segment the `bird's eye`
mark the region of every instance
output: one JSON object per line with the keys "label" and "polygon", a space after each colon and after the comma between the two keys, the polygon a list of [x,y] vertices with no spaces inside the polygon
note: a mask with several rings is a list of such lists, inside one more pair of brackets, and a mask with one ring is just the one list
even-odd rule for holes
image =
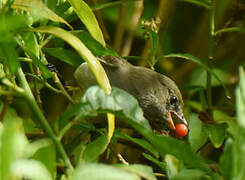
{"label": "bird's eye", "polygon": [[171,96],[170,101],[170,105],[176,105],[178,101],[177,97],[175,96]]}

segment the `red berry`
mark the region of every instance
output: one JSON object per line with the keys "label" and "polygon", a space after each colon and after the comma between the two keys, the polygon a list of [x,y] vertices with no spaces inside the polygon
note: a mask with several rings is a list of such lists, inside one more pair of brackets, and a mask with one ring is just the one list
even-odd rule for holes
{"label": "red berry", "polygon": [[176,127],[175,133],[177,137],[181,137],[179,138],[186,136],[188,133],[188,128],[185,124],[181,123],[179,124],[177,124]]}

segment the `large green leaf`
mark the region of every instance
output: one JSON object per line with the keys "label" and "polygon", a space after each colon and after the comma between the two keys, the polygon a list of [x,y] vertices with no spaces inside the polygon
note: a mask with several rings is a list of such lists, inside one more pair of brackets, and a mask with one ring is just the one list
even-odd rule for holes
{"label": "large green leaf", "polygon": [[99,155],[103,153],[108,144],[108,139],[107,135],[103,135],[99,137],[87,145],[83,153],[82,157],[82,161],[89,162],[94,162],[96,160]]}
{"label": "large green leaf", "polygon": [[40,27],[33,30],[35,31],[49,33],[54,35],[62,39],[71,45],[86,62],[87,62],[88,66],[93,73],[98,83],[103,89],[108,94],[109,94],[111,90],[111,86],[110,85],[109,80],[102,66],[96,58],[90,51],[77,37],[66,31],[60,28],[56,27]]}
{"label": "large green leaf", "polygon": [[114,136],[118,139],[119,137],[119,139],[123,139],[133,142],[138,145],[142,147],[150,152],[156,157],[158,158],[159,156],[159,154],[153,146],[148,142],[142,139],[138,138],[134,138],[126,134],[121,132],[119,131],[120,130],[116,131]]}
{"label": "large green leaf", "polygon": [[12,8],[20,9],[26,11],[31,12],[35,19],[45,18],[51,20],[55,22],[58,22],[66,24],[66,25],[72,29],[72,26],[61,17],[56,14],[51,10],[40,0],[15,0],[13,6],[12,4]]}
{"label": "large green leaf", "polygon": [[245,73],[242,67],[240,67],[240,78],[239,85],[236,90],[236,103],[237,115],[237,119],[238,123],[241,127],[245,128]]}
{"label": "large green leaf", "polygon": [[190,145],[183,141],[170,137],[155,134],[151,131],[148,130],[141,127],[136,124],[131,124],[134,128],[138,130],[147,140],[151,142],[156,149],[165,157],[166,153],[174,156],[185,163],[190,167],[201,169],[203,171],[204,171],[211,176],[213,176],[213,174],[209,167],[205,163],[203,159],[191,149]]}
{"label": "large green leaf", "polygon": [[165,157],[166,167],[168,178],[170,179],[174,176],[179,172],[179,164],[180,164],[178,159],[175,157],[171,155],[167,154]]}
{"label": "large green leaf", "polygon": [[203,171],[192,169],[182,169],[179,173],[172,177],[171,180],[186,180],[184,179],[192,180],[207,179],[211,179],[207,177]]}
{"label": "large green leaf", "polygon": [[14,32],[15,32],[21,29],[26,26],[27,26],[28,21],[26,16],[12,16],[8,15],[0,14],[0,25],[1,23],[0,30],[0,61],[4,61],[4,64],[9,68],[11,73],[14,74],[20,66],[20,64],[17,59],[18,54],[16,50],[16,45],[17,45],[14,38]]}
{"label": "large green leaf", "polygon": [[234,147],[233,149],[234,145],[233,140],[230,138],[226,140],[224,149],[223,153],[220,158],[220,165],[221,171],[226,179],[233,179],[231,178],[232,176],[233,169],[234,155]]}
{"label": "large green leaf", "polygon": [[143,113],[136,99],[125,91],[114,87],[110,95],[106,95],[104,91],[97,86],[93,86],[88,89],[84,94],[81,100],[83,103],[80,109],[78,114],[75,118],[75,120],[83,119],[84,117],[93,115],[93,116],[99,113],[111,112],[113,113],[129,124],[137,124],[141,126],[146,129],[150,130],[151,128],[147,120],[144,118]]}
{"label": "large green leaf", "polygon": [[34,32],[24,32],[23,34],[22,32],[22,37],[25,43],[26,48],[27,48],[37,57],[39,57],[39,47],[38,42],[36,36]]}
{"label": "large green leaf", "polygon": [[86,27],[93,38],[98,41],[101,45],[105,47],[106,45],[102,32],[96,19],[96,18],[91,9],[83,0],[78,1],[76,0],[68,0],[71,5],[78,16],[83,23]]}
{"label": "large green leaf", "polygon": [[12,42],[8,42],[10,43],[0,43],[0,54],[4,57],[2,57],[4,61],[4,64],[9,68],[11,73],[14,74],[18,71],[17,70],[20,66],[20,64],[18,60],[17,61],[17,57],[18,55],[16,50],[15,49],[16,47],[16,43]]}
{"label": "large green leaf", "polygon": [[[32,143],[32,146],[37,146],[37,148],[39,148],[32,157],[32,159],[34,159],[38,161],[43,164],[52,176],[54,178],[56,174],[56,150],[54,145],[52,144],[54,143],[49,143],[48,145],[41,147],[40,146],[38,143]],[[43,143],[48,143],[46,142],[45,142]]]}
{"label": "large green leaf", "polygon": [[219,148],[223,143],[224,140],[226,136],[225,137],[226,133],[227,125],[226,123],[221,123],[223,124],[207,125],[206,124],[205,130],[208,135],[208,136],[215,148]]}
{"label": "large green leaf", "polygon": [[233,152],[234,157],[232,169],[233,171],[232,175],[232,179],[237,180],[241,180],[245,179],[245,148],[244,150],[245,144],[245,129],[241,127],[239,127],[236,129],[237,131],[234,138],[234,154]]}
{"label": "large green leaf", "polygon": [[122,165],[116,165],[116,167],[119,167],[127,171],[134,173],[147,180],[156,180],[156,177],[154,176],[152,168],[148,166],[140,164],[136,164],[130,165],[120,164]]}
{"label": "large green leaf", "polygon": [[24,157],[26,148],[28,148],[28,143],[27,139],[24,134],[22,123],[22,119],[21,118],[17,116],[16,112],[12,109],[9,108],[5,115],[4,120],[2,133],[0,141],[0,179],[2,180],[6,180],[10,179],[12,165],[16,160]]}
{"label": "large green leaf", "polygon": [[75,33],[79,39],[81,39],[82,42],[86,43],[86,45],[91,52],[96,56],[110,55],[114,56],[118,56],[118,55],[115,50],[114,50],[108,46],[105,47],[103,46],[97,41],[93,38],[92,37],[90,34],[85,31],[80,31],[77,33]]}
{"label": "large green leaf", "polygon": [[53,179],[50,174],[48,170],[47,170],[43,164],[38,161],[32,160],[28,160],[24,159],[22,160],[17,160],[12,166],[12,174],[18,177],[23,177],[23,179],[41,180],[51,180]]}
{"label": "large green leaf", "polygon": [[29,20],[28,16],[20,15],[12,15],[0,14],[0,25],[1,23],[0,30],[0,34],[1,34],[0,38],[0,42],[6,43],[5,42],[13,41],[12,36],[13,38],[12,34],[13,32],[17,32],[22,29],[25,28],[29,24]]}
{"label": "large green leaf", "polygon": [[48,54],[49,55],[54,57],[62,61],[72,65],[76,67],[80,65],[82,62],[81,58],[77,53],[70,50],[65,49],[61,48],[42,48],[43,52]]}
{"label": "large green leaf", "polygon": [[[77,121],[84,118],[88,116],[94,116],[100,113],[106,113],[110,112],[121,118],[124,121],[129,124],[138,124],[143,127],[147,129],[151,129],[148,121],[144,118],[143,113],[141,109],[138,104],[137,100],[132,96],[126,92],[120,89],[114,87],[110,95],[106,95],[104,91],[97,86],[93,86],[88,89],[84,94],[81,100],[82,102],[69,111],[62,117],[66,118],[69,117],[77,111],[79,112],[73,120]],[[83,154],[83,160],[87,162],[92,162],[102,153],[103,153],[105,149],[108,144],[108,136],[102,135],[87,146]]]}
{"label": "large green leaf", "polygon": [[135,180],[140,178],[136,175],[120,168],[115,167],[103,164],[83,164],[83,165],[77,168],[74,172],[72,176],[71,180],[80,180],[81,178],[84,180]]}
{"label": "large green leaf", "polygon": [[204,130],[203,124],[202,123],[199,119],[197,114],[192,114],[189,118],[189,128],[190,130],[188,138],[190,144],[193,150],[196,151],[205,143],[207,139],[207,135]]}
{"label": "large green leaf", "polygon": [[237,118],[238,126],[236,129],[234,136],[234,152],[233,171],[233,176],[232,178],[237,180],[241,180],[245,178],[245,148],[244,150],[245,144],[245,75],[244,71],[242,67],[240,67],[240,79],[239,84],[236,90],[236,100]]}

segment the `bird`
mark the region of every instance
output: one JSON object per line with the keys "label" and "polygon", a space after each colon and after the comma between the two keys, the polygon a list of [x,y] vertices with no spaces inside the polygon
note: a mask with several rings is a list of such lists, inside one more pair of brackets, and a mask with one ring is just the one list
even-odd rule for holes
{"label": "bird", "polygon": [[[164,75],[145,67],[132,65],[126,60],[120,57],[108,55],[97,58],[100,62],[105,70],[111,84],[111,85],[124,90],[135,97],[137,100],[144,113],[144,115],[149,122],[152,128],[160,133],[165,127],[175,130],[175,123],[173,119],[173,115],[179,121],[187,126],[188,125],[183,113],[183,109],[184,105],[183,101],[182,96],[179,89],[174,81],[168,77]],[[89,87],[97,84],[95,78],[92,73],[88,67],[87,63],[83,63],[74,71],[74,76],[76,80],[82,91],[84,91]]]}

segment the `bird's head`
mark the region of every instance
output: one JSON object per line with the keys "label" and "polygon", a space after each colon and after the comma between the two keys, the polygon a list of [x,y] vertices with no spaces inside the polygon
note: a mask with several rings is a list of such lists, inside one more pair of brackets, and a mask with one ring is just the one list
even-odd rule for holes
{"label": "bird's head", "polygon": [[185,119],[183,112],[184,103],[183,102],[182,96],[177,86],[174,81],[167,77],[162,75],[159,75],[159,80],[165,90],[166,94],[166,97],[163,102],[166,110],[164,112],[164,118],[167,119],[169,126],[172,130],[175,130],[175,125],[174,118],[181,123],[183,123],[187,126],[188,125],[186,120]]}
{"label": "bird's head", "polygon": [[[153,73],[150,71],[144,71],[146,72],[151,73],[150,79],[145,78],[144,80],[145,84],[147,82],[150,84],[147,87],[138,89],[138,94],[135,94],[139,101],[140,106],[143,108],[145,117],[148,119],[153,129],[161,132],[166,126],[175,131],[175,123],[184,123],[187,127],[187,123],[184,117],[183,110],[184,102],[183,104],[182,96],[175,82],[166,76],[155,72]],[[143,91],[143,95],[139,92]],[[137,87],[141,87],[138,84]],[[145,90],[148,87],[150,89]]]}

